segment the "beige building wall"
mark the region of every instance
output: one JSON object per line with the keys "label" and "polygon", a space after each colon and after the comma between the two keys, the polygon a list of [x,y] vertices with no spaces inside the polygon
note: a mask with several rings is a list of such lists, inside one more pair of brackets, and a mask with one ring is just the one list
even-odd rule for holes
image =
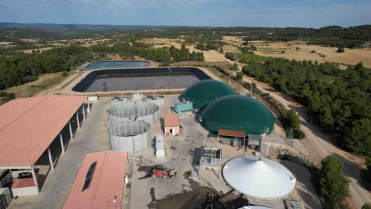
{"label": "beige building wall", "polygon": [[180,134],[180,127],[178,126],[174,126],[176,127],[165,127],[165,130],[164,131],[166,136],[173,135],[175,136]]}

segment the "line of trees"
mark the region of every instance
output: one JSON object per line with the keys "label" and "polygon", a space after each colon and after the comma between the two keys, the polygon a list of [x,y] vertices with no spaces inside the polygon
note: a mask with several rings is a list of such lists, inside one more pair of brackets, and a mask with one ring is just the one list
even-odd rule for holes
{"label": "line of trees", "polygon": [[196,45],[195,48],[200,50],[203,51],[214,50],[218,50],[218,45],[213,41],[208,41],[205,43],[206,42],[201,42]]}
{"label": "line of trees", "polygon": [[371,71],[365,68],[361,63],[346,70],[340,70],[336,65],[329,63],[320,64],[309,61],[294,61],[278,59],[269,59],[262,64],[250,61],[248,66],[243,67],[244,73],[261,81],[268,83],[277,90],[291,96],[305,106],[312,122],[320,126],[324,132],[330,134],[338,144],[351,151],[362,154],[367,156],[371,156],[371,105],[371,100],[370,96],[371,88]]}
{"label": "line of trees", "polygon": [[59,47],[41,53],[36,51],[31,54],[16,54],[12,56],[0,56],[0,90],[2,90],[18,85],[36,80],[40,74],[68,71],[77,66],[89,61],[106,59],[107,54],[115,53],[120,55],[125,58],[134,58],[134,56],[142,57],[148,60],[164,63],[170,63],[184,61],[203,61],[204,57],[202,52],[191,52],[183,46],[180,50],[174,47],[168,48],[149,48],[145,45],[139,44],[138,43],[131,45],[127,43],[123,44],[116,44],[111,47],[104,44],[100,44],[92,47],[75,46]]}

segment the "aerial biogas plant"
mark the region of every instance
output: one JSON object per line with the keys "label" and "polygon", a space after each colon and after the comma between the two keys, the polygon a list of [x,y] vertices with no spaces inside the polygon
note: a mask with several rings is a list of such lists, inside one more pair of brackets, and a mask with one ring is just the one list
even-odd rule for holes
{"label": "aerial biogas plant", "polygon": [[[275,117],[267,107],[253,97],[239,94],[226,83],[216,80],[202,69],[181,67],[173,68],[135,69],[91,70],[75,87],[82,91],[90,91],[89,96],[65,96],[59,95],[15,100],[0,107],[0,112],[10,125],[4,126],[0,131],[0,135],[9,136],[17,135],[20,141],[11,148],[15,150],[24,141],[28,143],[25,132],[13,132],[24,127],[25,122],[30,127],[36,127],[40,136],[35,134],[35,138],[43,136],[48,145],[39,152],[35,143],[34,163],[28,167],[27,178],[23,178],[25,171],[13,171],[5,175],[22,176],[10,191],[0,190],[0,195],[13,193],[19,196],[39,193],[53,186],[53,179],[34,186],[35,182],[50,169],[67,166],[63,154],[71,154],[70,150],[82,150],[87,149],[85,158],[80,160],[81,166],[72,186],[65,189],[68,194],[63,208],[90,208],[91,203],[102,208],[113,208],[130,203],[130,208],[172,208],[173,201],[183,205],[192,202],[191,208],[230,208],[253,209],[285,208],[284,203],[295,190],[296,178],[286,167],[271,159],[272,146],[268,140],[274,130]],[[0,166],[8,166],[22,154],[9,152],[1,151]],[[20,107],[24,101],[27,105],[19,114],[7,119],[5,115]],[[32,122],[33,120],[59,127],[46,131]],[[118,91],[129,91],[110,97],[103,95],[99,100],[97,91],[107,90],[109,95],[114,94]],[[169,88],[177,91],[161,95],[162,88]],[[25,165],[26,159],[21,158],[19,164],[15,164],[15,169]],[[4,147],[9,147],[12,141],[2,140],[0,144]],[[175,200],[173,196],[180,195],[185,192],[191,194]],[[95,122],[104,120],[106,129],[94,128],[103,125]],[[184,81],[181,85],[175,86],[178,78]],[[30,184],[26,194],[23,182]],[[34,166],[34,164],[49,162],[49,165]],[[157,202],[165,203],[165,207],[158,207]],[[66,112],[65,105],[70,105],[70,110]],[[295,202],[295,208],[300,208],[300,203]],[[190,186],[188,190],[184,191],[184,185]],[[48,175],[59,175],[57,171]],[[53,134],[44,135],[52,130]],[[91,154],[89,150],[98,150]],[[132,79],[136,81],[126,83]]]}
{"label": "aerial biogas plant", "polygon": [[[201,179],[216,183],[210,185],[215,189],[221,189],[224,193],[233,192],[248,202],[235,208],[266,209],[276,207],[269,204],[275,201],[281,202],[295,189],[296,178],[286,167],[277,162],[267,158],[267,151],[261,151],[264,143],[264,137],[270,135],[274,130],[275,117],[268,108],[251,96],[240,95],[224,82],[210,79],[206,79],[188,85],[180,96],[170,95],[166,96],[137,93],[126,96],[115,96],[111,98],[107,113],[109,117],[109,125],[107,129],[108,146],[113,151],[124,151],[129,153],[129,157],[141,156],[140,160],[147,159],[152,168],[147,175],[154,178],[168,178],[183,184],[185,180],[191,178],[202,185]],[[173,157],[181,155],[181,150],[192,150],[192,167],[184,168],[185,161],[188,157]],[[221,194],[210,194],[204,196],[212,206]],[[180,178],[175,175],[177,170],[191,170],[186,179]],[[217,135],[217,142],[210,143],[211,138],[216,139]],[[251,200],[255,200],[254,204],[249,204]],[[216,175],[210,175],[210,170]],[[192,140],[190,144],[185,141]],[[148,181],[142,178],[142,182]],[[131,191],[135,193],[135,187]],[[154,183],[147,182],[146,185]],[[168,184],[164,183],[163,188]]]}

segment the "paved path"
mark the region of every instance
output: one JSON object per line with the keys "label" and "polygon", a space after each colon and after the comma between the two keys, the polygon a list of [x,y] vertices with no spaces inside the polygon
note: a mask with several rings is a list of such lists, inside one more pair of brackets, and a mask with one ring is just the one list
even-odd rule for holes
{"label": "paved path", "polygon": [[[331,143],[327,135],[324,134],[316,127],[307,122],[308,117],[304,107],[289,97],[279,92],[277,92],[266,84],[262,83],[251,77],[244,75],[243,80],[250,83],[252,82],[256,84],[258,89],[265,93],[270,94],[275,99],[281,103],[285,108],[289,109],[294,108],[298,113],[302,122],[301,129],[306,135],[305,139],[301,140],[302,143],[306,149],[310,152],[314,159],[315,163],[319,164],[321,159],[332,154],[337,155],[344,165],[344,173],[351,179],[350,190],[351,199],[355,207],[360,209],[362,205],[368,202],[371,202],[371,193],[360,185],[359,181],[360,179],[360,165],[364,165],[364,160],[363,158],[344,151],[338,148]],[[234,62],[221,55],[227,63],[233,64]],[[238,69],[242,70],[240,65]]]}
{"label": "paved path", "polygon": [[82,126],[77,132],[74,140],[71,140],[64,155],[60,157],[54,172],[50,172],[42,189],[40,194],[27,197],[21,197],[12,201],[10,207],[12,209],[20,208],[21,209],[58,209],[62,208],[82,162],[86,154],[88,153],[108,150],[106,139],[106,126],[107,122],[106,111],[110,100],[104,100],[93,103],[92,111],[88,116],[87,120],[83,121]]}

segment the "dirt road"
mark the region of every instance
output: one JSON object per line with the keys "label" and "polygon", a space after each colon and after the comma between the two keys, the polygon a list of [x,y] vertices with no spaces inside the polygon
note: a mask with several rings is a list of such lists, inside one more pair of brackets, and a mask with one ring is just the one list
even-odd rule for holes
{"label": "dirt road", "polygon": [[[371,202],[371,193],[362,186],[359,181],[360,179],[360,171],[361,167],[364,163],[364,158],[351,154],[340,149],[333,145],[329,139],[329,137],[324,134],[316,127],[307,122],[308,117],[304,107],[289,97],[278,92],[277,92],[266,84],[262,83],[251,77],[245,76],[242,79],[246,82],[254,82],[261,91],[265,93],[268,93],[288,109],[294,108],[298,113],[302,122],[301,129],[306,135],[306,136],[301,142],[313,157],[316,164],[319,165],[321,159],[329,155],[337,155],[344,165],[344,172],[351,181],[350,186],[350,191],[351,199],[355,207],[360,209],[362,205],[368,202]],[[227,63],[233,64],[233,62],[221,55]],[[240,70],[241,66],[239,66]]]}

